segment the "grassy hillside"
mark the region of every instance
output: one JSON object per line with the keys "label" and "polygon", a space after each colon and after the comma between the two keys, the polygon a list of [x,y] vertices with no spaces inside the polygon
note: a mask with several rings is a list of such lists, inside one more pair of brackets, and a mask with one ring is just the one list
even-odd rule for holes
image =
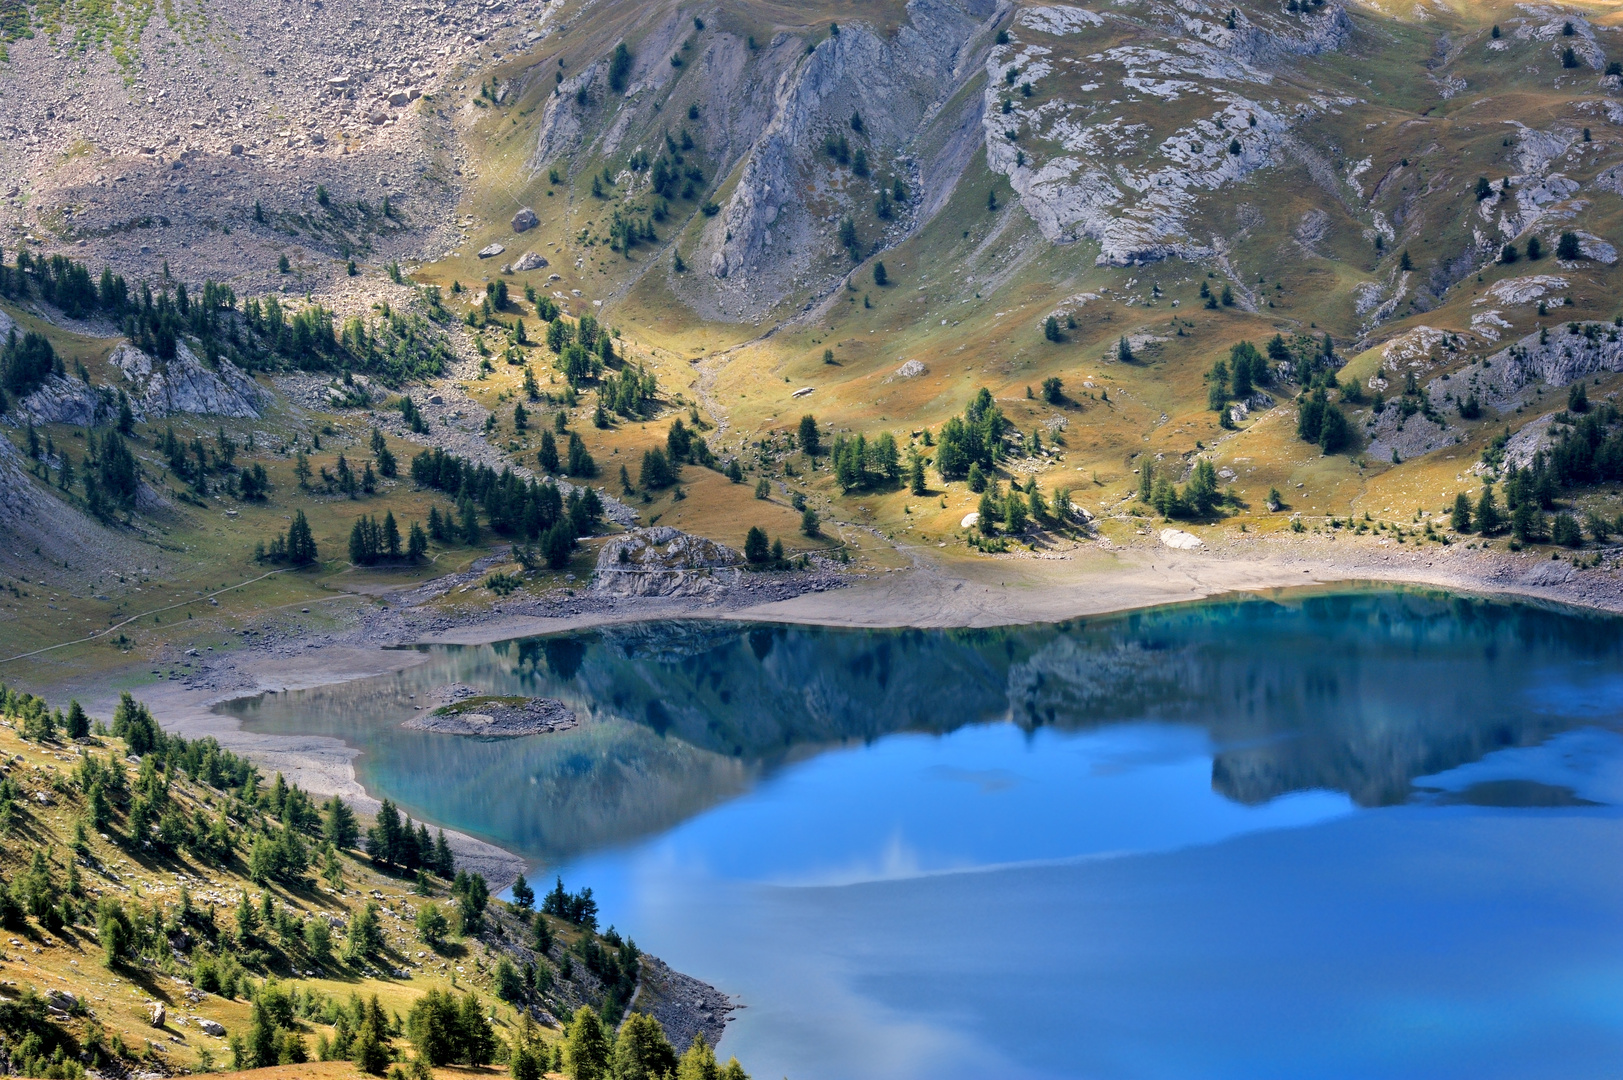
{"label": "grassy hillside", "polygon": [[426,860],[395,842],[394,863],[377,863],[354,848],[354,825],[275,778],[268,783],[249,765],[208,741],[190,742],[162,735],[142,707],[127,700],[114,724],[124,738],[98,733],[70,740],[63,729],[76,721],[26,695],[6,690],[0,725],[0,877],[0,913],[9,942],[0,961],[0,1034],[21,1076],[79,1076],[84,1067],[182,1072],[278,1064],[288,1067],[265,1075],[344,1076],[401,1069],[422,1076],[427,1065],[507,1063],[521,1076],[558,1068],[561,1032],[544,1022],[586,1011],[571,1030],[617,1022],[636,992],[640,1009],[659,1011],[662,981],[632,945],[608,930],[598,934],[589,892],[547,897],[552,916],[487,898],[482,880],[402,866]]}
{"label": "grassy hillside", "polygon": [[[1375,394],[1396,398],[1403,373],[1369,348],[1417,332],[1450,341],[1404,363],[1426,382],[1451,378],[1523,335],[1572,320],[1610,322],[1620,308],[1615,258],[1553,259],[1561,233],[1613,237],[1621,204],[1608,172],[1621,158],[1607,100],[1618,88],[1605,70],[1616,47],[1608,18],[1526,11],[1509,4],[1456,5],[1444,11],[1349,6],[1341,39],[1322,51],[1288,44],[1329,16],[1287,18],[1277,5],[1239,5],[1237,26],[1275,35],[1286,47],[1247,55],[1254,75],[1198,76],[1175,97],[1119,83],[1124,67],[1099,57],[1173,46],[1166,27],[1135,5],[1118,6],[1110,19],[1057,34],[1035,29],[1024,6],[1005,24],[1012,56],[1035,56],[1056,73],[989,92],[989,109],[1013,96],[1015,120],[1060,112],[1142,131],[1116,161],[1147,170],[1167,161],[1156,140],[1181,138],[1237,93],[1290,120],[1288,139],[1258,148],[1259,162],[1195,195],[1184,212],[1186,236],[1216,254],[1122,266],[1096,264],[1102,247],[1089,237],[1055,245],[1039,232],[1025,197],[978,151],[918,228],[849,264],[849,282],[830,294],[799,294],[758,325],[698,319],[680,275],[643,271],[686,243],[680,222],[625,253],[605,252],[598,228],[611,213],[644,213],[647,194],[599,140],[563,180],[504,172],[500,189],[537,209],[542,225],[516,242],[546,253],[552,266],[522,279],[622,329],[626,341],[719,427],[711,441],[839,518],[938,543],[962,542],[959,521],[979,496],[931,472],[925,497],[897,488],[847,492],[804,459],[757,461],[762,442],[784,444],[808,411],[835,430],[892,435],[931,458],[924,440],[984,385],[1021,433],[1043,425],[1052,454],[1032,456],[1011,445],[1000,478],[1065,491],[1130,537],[1132,496],[1144,461],[1182,482],[1202,458],[1221,468],[1230,525],[1282,530],[1297,516],[1433,516],[1481,480],[1467,471],[1497,435],[1560,409],[1565,392],[1446,423],[1447,449],[1416,455],[1371,454]],[[1237,343],[1318,338],[1329,332],[1335,351],[1325,370],[1280,377],[1231,431],[1208,402],[1210,371]],[[1362,393],[1332,391],[1356,434],[1333,455],[1296,436],[1296,401],[1327,375],[1361,383]],[[1544,272],[1560,278],[1560,307],[1492,301],[1497,284]],[[515,147],[537,130],[531,104],[488,130]],[[638,30],[623,27],[591,41],[561,37],[554,46],[606,55],[621,35],[636,49]],[[664,437],[664,425],[627,431],[611,445],[631,459]],[[1574,493],[1576,510],[1614,516],[1623,507],[1607,490]],[[591,123],[646,122],[630,99]],[[467,261],[423,267],[424,281],[480,270]],[[1062,146],[1019,137],[1031,169]],[[508,65],[514,79],[557,62],[552,53]],[[1587,388],[1602,399],[1623,384],[1603,369]],[[1052,377],[1065,387],[1057,406],[1031,393]],[[1225,9],[1212,12],[1201,33],[1220,43]],[[585,190],[606,163],[622,186]],[[717,535],[736,533],[737,509],[718,513]],[[690,505],[680,519],[703,532],[707,515]],[[1289,493],[1284,513],[1266,511],[1270,491]],[[1121,338],[1134,342],[1134,363],[1117,362]],[[1474,197],[1479,175],[1494,184],[1489,199]],[[488,238],[509,240],[504,222],[492,220]],[[1058,341],[1044,335],[1048,315],[1059,317]],[[1518,262],[1499,261],[1504,243],[1518,247]],[[1526,258],[1529,238],[1539,237],[1542,259]],[[907,360],[923,363],[923,373],[898,375]]]}

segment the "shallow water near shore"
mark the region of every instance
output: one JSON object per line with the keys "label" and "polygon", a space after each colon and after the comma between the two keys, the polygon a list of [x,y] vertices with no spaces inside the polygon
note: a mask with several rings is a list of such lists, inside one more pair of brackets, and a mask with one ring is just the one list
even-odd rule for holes
{"label": "shallow water near shore", "polygon": [[[1056,625],[993,630],[863,630],[705,622],[639,624],[476,647],[434,647],[425,663],[385,677],[238,701],[226,707],[255,732],[335,735],[359,750],[359,780],[420,818],[480,836],[532,859],[539,892],[560,872],[569,886],[592,885],[608,922],[675,966],[734,994],[744,1004],[721,1047],[761,1077],[1600,1077],[1623,1055],[1623,620],[1414,590],[1336,589],[1229,598]],[[559,697],[590,722],[562,734],[485,741],[402,728],[437,686],[459,680],[492,694]]]}

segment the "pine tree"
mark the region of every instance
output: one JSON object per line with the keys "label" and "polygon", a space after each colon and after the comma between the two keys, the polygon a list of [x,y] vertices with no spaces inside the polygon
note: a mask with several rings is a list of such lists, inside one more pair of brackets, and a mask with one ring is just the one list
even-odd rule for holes
{"label": "pine tree", "polygon": [[1451,516],[1451,527],[1455,532],[1463,534],[1471,532],[1472,512],[1470,500],[1463,491],[1456,494]]}
{"label": "pine tree", "polygon": [[675,1073],[676,1080],[718,1080],[720,1069],[713,1050],[701,1031],[694,1038],[688,1049],[681,1057]]}
{"label": "pine tree", "polygon": [[91,729],[87,715],[78,701],[75,699],[70,701],[70,705],[65,722],[65,733],[68,738],[77,740],[88,737]]}
{"label": "pine tree", "polygon": [[674,1049],[667,1040],[657,1020],[645,1013],[633,1013],[625,1019],[615,1044],[613,1058],[613,1074],[616,1080],[658,1080],[675,1072],[679,1061]]}
{"label": "pine tree", "polygon": [[752,526],[747,533],[744,548],[744,553],[747,561],[753,565],[758,565],[766,562],[769,557],[769,546],[766,534],[763,530],[756,526]]}
{"label": "pine tree", "polygon": [[386,515],[382,528],[383,552],[390,560],[398,560],[401,554],[401,536],[394,516],[390,510]]}
{"label": "pine tree", "polygon": [[563,1041],[566,1062],[571,1080],[609,1080],[611,1048],[597,1013],[583,1004],[576,1012],[569,1024]]}
{"label": "pine tree", "polygon": [[800,447],[808,455],[814,457],[821,451],[820,434],[814,415],[803,415],[799,423],[798,436]]}
{"label": "pine tree", "polygon": [[297,510],[287,532],[286,548],[288,561],[295,566],[306,566],[316,562],[318,557],[317,548],[307,520],[303,511]]}
{"label": "pine tree", "polygon": [[453,854],[442,830],[438,830],[434,841],[433,870],[436,875],[449,881],[454,876],[454,863]]}
{"label": "pine tree", "polygon": [[1502,518],[1496,503],[1492,486],[1485,484],[1478,502],[1475,515],[1475,524],[1479,533],[1486,536],[1496,534],[1502,526]]}
{"label": "pine tree", "polygon": [[342,799],[335,795],[329,798],[323,805],[322,834],[324,839],[339,850],[353,848],[359,839],[359,829],[353,810]]}

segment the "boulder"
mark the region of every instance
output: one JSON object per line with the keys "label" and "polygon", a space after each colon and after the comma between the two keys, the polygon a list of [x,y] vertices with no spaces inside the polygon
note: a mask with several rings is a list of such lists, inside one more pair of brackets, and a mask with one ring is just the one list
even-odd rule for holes
{"label": "boulder", "polygon": [[535,227],[539,224],[539,219],[533,209],[526,207],[518,211],[511,220],[511,225],[515,232],[521,233]]}
{"label": "boulder", "polygon": [[513,269],[517,272],[524,272],[547,267],[549,263],[545,257],[532,250],[525,253],[513,265]]}
{"label": "boulder", "polygon": [[153,1002],[150,1007],[149,1014],[150,1025],[155,1028],[162,1028],[165,1024],[167,1017],[165,1006],[160,1002]]}
{"label": "boulder", "polygon": [[969,513],[963,517],[960,524],[961,528],[970,529],[978,525],[980,518],[979,511]]}
{"label": "boulder", "polygon": [[226,1033],[226,1029],[216,1021],[201,1018],[196,1021],[198,1027],[206,1034],[216,1037],[224,1037]]}
{"label": "boulder", "polygon": [[491,258],[500,255],[505,251],[505,247],[498,243],[493,243],[477,251],[477,256],[482,259]]}
{"label": "boulder", "polygon": [[1203,542],[1197,537],[1192,534],[1176,529],[1167,528],[1160,531],[1159,538],[1162,545],[1175,550],[1195,550],[1203,547]]}

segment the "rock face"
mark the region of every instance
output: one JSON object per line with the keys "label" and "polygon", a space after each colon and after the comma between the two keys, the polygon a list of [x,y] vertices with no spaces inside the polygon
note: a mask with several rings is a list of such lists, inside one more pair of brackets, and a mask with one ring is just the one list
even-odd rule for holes
{"label": "rock face", "polygon": [[166,362],[158,361],[128,344],[120,345],[109,359],[132,385],[129,395],[138,420],[178,413],[210,414],[238,418],[258,418],[267,399],[264,391],[248,376],[229,361],[220,360],[216,371],[208,368],[182,343],[177,345],[175,358]]}
{"label": "rock face", "polygon": [[[1421,412],[1405,417],[1398,408],[1387,407],[1366,427],[1369,456],[1383,460],[1395,450],[1403,461],[1454,444],[1458,428],[1458,403],[1473,393],[1484,407],[1505,414],[1532,400],[1537,387],[1560,388],[1596,374],[1623,372],[1623,335],[1610,323],[1591,322],[1562,325],[1550,331],[1545,341],[1535,332],[1486,358],[1482,364],[1454,372],[1447,380],[1438,377],[1422,385],[1426,408]],[[1550,442],[1548,416],[1524,425],[1506,447],[1506,459],[1519,466],[1527,465],[1536,451]]]}
{"label": "rock face", "polygon": [[214,370],[207,368],[183,343],[178,344],[175,359],[161,362],[126,343],[118,346],[108,359],[125,377],[120,387],[92,386],[77,378],[54,376],[22,401],[12,422],[63,423],[89,427],[117,420],[120,389],[126,394],[136,421],[149,421],[180,413],[258,419],[268,399],[266,392],[239,368],[222,358]]}
{"label": "rock face", "polygon": [[525,272],[546,267],[550,264],[545,257],[532,250],[524,253],[512,267],[517,272]]}
{"label": "rock face", "polygon": [[540,220],[532,208],[526,207],[518,211],[511,220],[511,226],[515,232],[522,233],[538,225]]}
{"label": "rock face", "polygon": [[[1281,87],[1260,63],[1290,56],[1312,55],[1341,47],[1351,30],[1343,7],[1332,1],[1317,15],[1288,18],[1236,13],[1235,25],[1197,15],[1195,5],[1159,21],[1166,49],[1118,42],[1128,13],[1103,14],[1065,5],[1024,8],[1013,22],[1008,41],[987,53],[982,123],[988,166],[1006,177],[1046,239],[1063,243],[1088,238],[1101,244],[1098,264],[1131,265],[1171,257],[1206,258],[1216,250],[1191,232],[1198,195],[1238,181],[1299,151],[1292,128],[1332,107],[1324,98],[1280,99]],[[1180,126],[1162,129],[1153,122],[1125,123],[1118,112],[1096,117],[1104,103],[1115,106],[1122,99],[1213,100],[1218,108]],[[1061,75],[1084,79],[1080,91],[1058,98],[1051,89]],[[1169,119],[1186,114],[1168,109]]]}
{"label": "rock face", "polygon": [[708,539],[687,534],[665,525],[635,530],[612,539],[602,547],[590,587],[595,594],[611,596],[704,596],[739,581],[744,560],[736,551]]}
{"label": "rock face", "polygon": [[[959,92],[979,74],[976,52],[1000,10],[997,0],[909,0],[903,25],[890,32],[842,19],[837,33],[779,34],[753,41],[718,26],[701,33],[680,71],[667,62],[693,35],[692,15],[673,8],[641,38],[626,89],[612,92],[602,62],[583,67],[549,95],[530,167],[533,176],[591,155],[660,154],[666,130],[682,135],[657,108],[677,78],[698,90],[697,114],[704,122],[686,125],[704,168],[695,199],[702,201],[727,177],[739,177],[705,219],[688,262],[709,272],[680,275],[670,281],[702,315],[734,318],[758,316],[791,296],[822,296],[838,286],[851,264],[837,237],[840,218],[848,215],[865,222],[862,246],[888,246],[909,234],[944,202],[977,147],[972,114],[979,105]],[[874,202],[894,177],[907,193],[874,228]],[[629,194],[648,190],[649,172],[623,175]],[[825,140],[845,135],[844,162],[825,153]],[[614,120],[597,127],[605,99]],[[535,72],[551,86],[554,67]],[[859,152],[867,165],[861,176],[855,168]]]}
{"label": "rock face", "polygon": [[517,737],[566,730],[579,726],[576,714],[559,700],[546,698],[521,699],[482,697],[473,697],[405,722],[404,727],[420,730],[474,737],[491,738]]}

